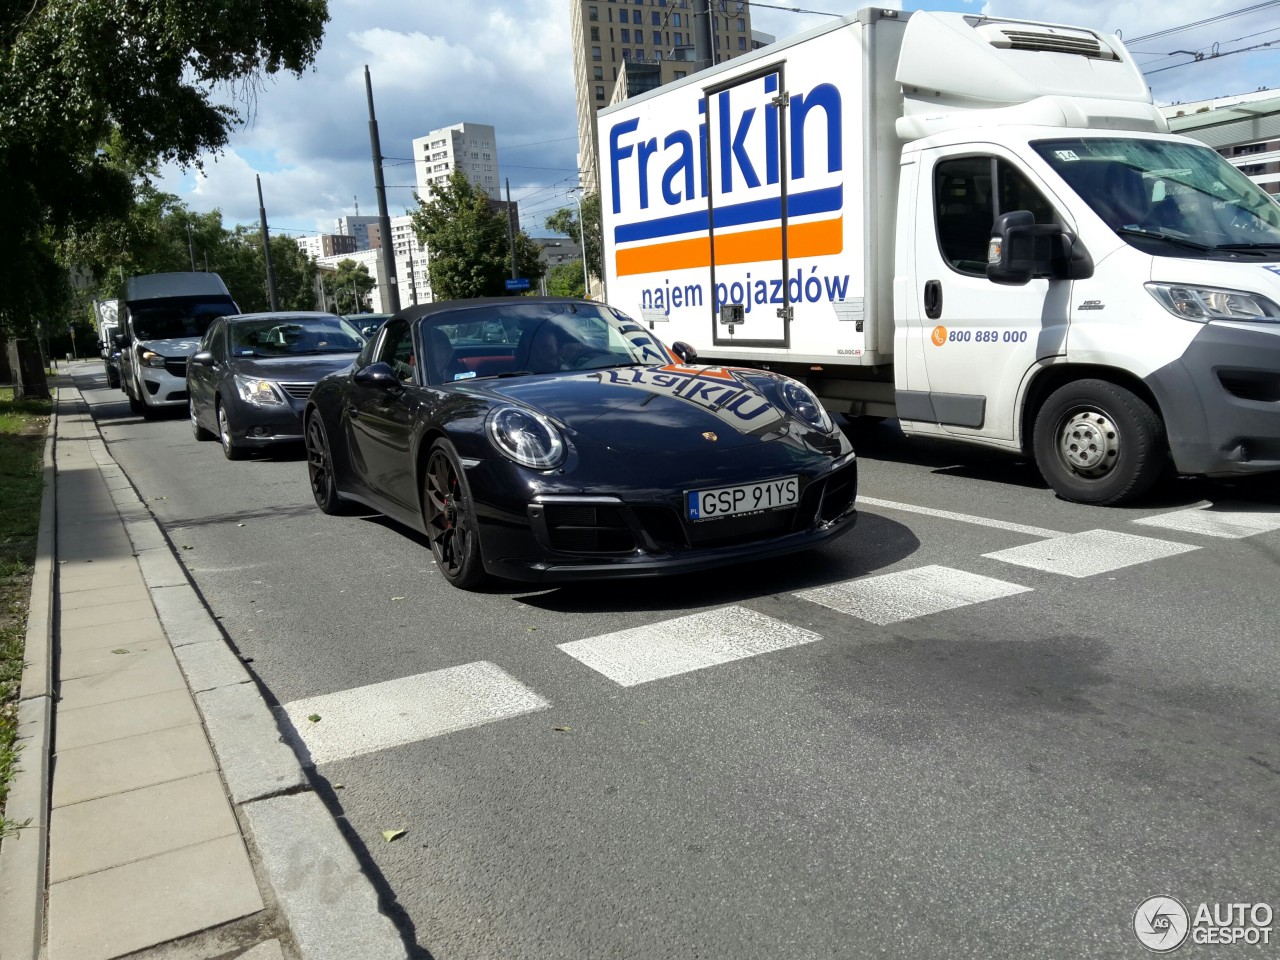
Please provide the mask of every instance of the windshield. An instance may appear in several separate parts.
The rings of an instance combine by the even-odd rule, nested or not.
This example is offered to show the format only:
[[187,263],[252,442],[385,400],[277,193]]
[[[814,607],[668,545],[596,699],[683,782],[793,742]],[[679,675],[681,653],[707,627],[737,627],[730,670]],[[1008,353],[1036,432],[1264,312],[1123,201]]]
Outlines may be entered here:
[[432,316],[423,331],[427,354],[427,383],[438,384],[478,378],[532,375],[625,366],[664,364],[673,362],[663,347],[634,321],[603,305],[576,303],[513,303]]
[[1186,257],[1189,250],[1210,254],[1224,252],[1272,258],[1280,253],[1280,206],[1251,180],[1208,147],[1171,141],[1112,138],[1077,138],[1034,142],[1034,149],[1101,218],[1127,241],[1151,253]]
[[186,338],[197,340],[202,338],[213,320],[218,317],[232,315],[238,312],[234,304],[223,299],[214,302],[191,300],[167,300],[150,303],[142,302],[130,305],[129,310],[134,336],[142,341]]
[[269,357],[347,353],[356,353],[364,346],[364,339],[345,321],[337,316],[275,316],[236,321],[228,324],[231,336],[231,355],[235,357]]

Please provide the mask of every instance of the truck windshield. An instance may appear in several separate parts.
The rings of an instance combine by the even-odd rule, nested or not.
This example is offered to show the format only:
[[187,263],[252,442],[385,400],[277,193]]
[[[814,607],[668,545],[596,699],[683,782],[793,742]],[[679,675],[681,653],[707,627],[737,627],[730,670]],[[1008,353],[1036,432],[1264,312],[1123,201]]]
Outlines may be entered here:
[[186,338],[199,340],[204,335],[212,321],[218,317],[238,313],[235,304],[223,298],[215,302],[180,299],[166,299],[151,303],[141,302],[130,305],[130,314],[134,337],[142,341]]
[[1280,256],[1280,205],[1247,177],[1208,147],[1178,142],[1132,138],[1077,138],[1034,142],[1031,146],[1102,219],[1127,241],[1151,254],[1171,256],[1251,256],[1270,259]]

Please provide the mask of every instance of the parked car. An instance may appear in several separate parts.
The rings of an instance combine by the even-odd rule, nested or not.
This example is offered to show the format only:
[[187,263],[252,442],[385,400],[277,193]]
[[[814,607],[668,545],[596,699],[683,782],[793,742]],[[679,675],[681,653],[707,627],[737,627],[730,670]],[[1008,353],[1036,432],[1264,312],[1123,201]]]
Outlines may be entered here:
[[230,316],[214,321],[190,359],[186,372],[191,424],[196,439],[219,439],[227,459],[238,460],[254,449],[302,438],[301,412],[316,382],[327,374],[351,365],[366,340],[342,318],[332,314],[309,312],[278,312]]
[[393,314],[387,313],[366,313],[362,314],[342,315],[350,323],[366,338],[372,338],[377,332],[382,323]]
[[697,357],[680,343],[670,351],[637,323],[600,302],[543,298],[506,298],[435,303],[407,308],[389,319],[349,369],[321,379],[305,408],[305,438],[312,491],[320,510],[331,514],[353,500],[426,534],[440,571],[455,587],[474,588],[489,575],[532,581],[676,573],[808,549],[848,531],[855,522],[856,464],[852,446],[808,389],[795,380],[767,371],[690,365]]

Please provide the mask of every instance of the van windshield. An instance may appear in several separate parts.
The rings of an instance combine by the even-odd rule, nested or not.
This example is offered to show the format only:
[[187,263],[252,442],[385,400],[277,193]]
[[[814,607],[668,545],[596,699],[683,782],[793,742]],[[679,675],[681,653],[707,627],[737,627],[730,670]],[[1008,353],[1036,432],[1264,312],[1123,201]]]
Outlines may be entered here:
[[201,339],[212,321],[218,317],[232,315],[238,312],[234,304],[224,299],[214,301],[191,299],[168,299],[151,303],[131,304],[129,310],[134,335],[138,340],[189,339]]
[[1246,176],[1207,146],[1160,140],[1102,137],[1039,141],[1031,146],[1102,219],[1127,241],[1149,253],[1169,256],[1250,257],[1258,259],[1280,258],[1280,205]]

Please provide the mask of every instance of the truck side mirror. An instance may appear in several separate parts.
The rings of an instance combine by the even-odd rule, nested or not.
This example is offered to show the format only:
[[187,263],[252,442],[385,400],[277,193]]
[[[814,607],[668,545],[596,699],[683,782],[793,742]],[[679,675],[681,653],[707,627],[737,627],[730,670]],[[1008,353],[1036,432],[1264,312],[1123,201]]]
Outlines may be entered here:
[[988,248],[987,276],[991,282],[1008,285],[1023,285],[1035,276],[1050,277],[1054,279],[1087,279],[1093,275],[1093,262],[1087,250],[1076,236],[1057,224],[1036,224],[1032,212],[1023,210],[1009,212],[998,217],[993,226]]

